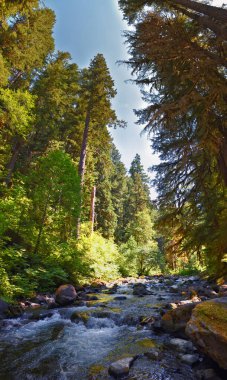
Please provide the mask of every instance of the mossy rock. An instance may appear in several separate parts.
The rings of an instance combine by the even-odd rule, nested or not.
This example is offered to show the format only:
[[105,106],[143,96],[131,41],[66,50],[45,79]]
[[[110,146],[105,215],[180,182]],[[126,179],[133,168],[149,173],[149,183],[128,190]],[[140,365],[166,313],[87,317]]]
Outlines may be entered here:
[[180,331],[184,332],[187,323],[190,319],[191,317],[192,311],[198,303],[193,302],[188,304],[182,305],[174,309],[167,311],[162,317],[161,321],[161,325],[164,330],[168,332],[176,332]]
[[89,375],[92,376],[96,376],[100,374],[101,372],[105,370],[105,367],[102,365],[101,365],[95,364],[97,365],[92,365],[89,370]]
[[223,297],[203,302],[196,306],[192,313],[192,316],[186,327],[186,333],[193,341],[198,348],[218,363],[220,367],[227,369],[227,297]]
[[140,347],[144,348],[149,349],[156,347],[157,345],[155,341],[151,339],[147,338],[137,341],[137,343]]
[[86,312],[74,312],[71,316],[70,318],[72,322],[80,323],[78,322],[82,321],[85,325],[86,324],[90,317],[90,313]]

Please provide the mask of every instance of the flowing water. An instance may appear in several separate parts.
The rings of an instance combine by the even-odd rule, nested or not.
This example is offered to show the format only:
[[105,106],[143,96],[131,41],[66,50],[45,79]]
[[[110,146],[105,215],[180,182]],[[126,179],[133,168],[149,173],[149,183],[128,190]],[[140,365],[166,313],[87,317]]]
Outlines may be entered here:
[[[153,293],[142,297],[132,296],[132,284],[128,284],[118,287],[117,293],[112,295],[103,293],[97,294],[99,300],[87,302],[87,306],[70,307],[44,311],[40,320],[33,320],[34,314],[25,313],[24,317],[4,321],[0,337],[0,380],[75,380],[92,379],[103,380],[112,379],[107,370],[110,363],[124,357],[139,355],[133,366],[127,379],[174,380],[195,379],[190,367],[177,361],[176,354],[167,351],[162,361],[153,361],[142,355],[153,347],[161,347],[170,337],[166,334],[156,335],[150,328],[139,324],[139,320],[147,316],[156,316],[159,312],[161,305],[173,300],[174,295],[167,292],[167,288],[155,280],[146,281],[148,289]],[[123,296],[127,299],[114,299],[118,296]]]

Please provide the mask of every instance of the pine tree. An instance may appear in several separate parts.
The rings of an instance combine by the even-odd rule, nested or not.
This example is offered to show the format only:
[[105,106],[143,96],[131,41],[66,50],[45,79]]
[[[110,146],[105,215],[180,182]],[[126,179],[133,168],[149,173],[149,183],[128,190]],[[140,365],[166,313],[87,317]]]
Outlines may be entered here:
[[[212,21],[226,20],[226,10],[191,1],[169,1],[158,5],[161,7],[144,9],[144,5],[151,5],[159,2],[137,1],[120,1],[127,17],[131,15],[137,20],[134,31],[127,34],[132,58],[128,62],[137,77],[136,82],[142,87],[144,99],[148,102],[148,106],[143,110],[137,112],[139,122],[146,125],[145,129],[151,137],[154,151],[160,155],[161,164],[153,168],[157,171],[155,183],[159,192],[159,205],[162,211],[161,226],[165,223],[173,226],[172,246],[178,255],[187,252],[201,252],[201,247],[205,248],[208,257],[215,256],[214,251],[218,252],[212,268],[220,271],[227,244],[222,232],[226,222],[223,218],[226,208],[227,161],[226,108],[226,79],[224,74],[223,43],[214,36],[212,28],[204,24],[198,23],[187,12],[200,12],[203,20]],[[209,236],[220,236],[218,249],[213,248]],[[214,204],[211,212],[208,204]],[[220,212],[222,216],[219,224],[219,216]],[[145,13],[139,13],[143,9]],[[184,8],[178,9],[179,5]]]
[[[81,101],[78,105],[78,112],[84,116],[84,125],[79,164],[79,173],[81,180],[81,191],[83,192],[86,164],[86,160],[88,147],[89,131],[91,134],[91,130],[102,129],[117,123],[116,115],[111,106],[111,99],[116,95],[116,91],[114,88],[114,83],[111,77],[104,58],[102,54],[98,54],[91,62],[89,68],[84,70],[82,73],[81,82],[81,94],[80,92]],[[80,223],[80,218],[78,221],[78,230],[77,234],[79,237]]]

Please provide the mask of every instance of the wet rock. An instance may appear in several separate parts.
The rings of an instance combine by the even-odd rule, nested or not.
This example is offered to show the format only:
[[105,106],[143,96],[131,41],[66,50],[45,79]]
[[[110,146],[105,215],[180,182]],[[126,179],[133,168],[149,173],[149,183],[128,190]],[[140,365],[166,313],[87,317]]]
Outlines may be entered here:
[[6,302],[0,299],[0,319],[6,318],[7,315],[9,311],[9,307],[10,305]]
[[160,350],[156,348],[151,349],[150,351],[145,353],[144,355],[148,358],[152,360],[158,360],[160,359],[162,355],[160,354],[162,354]]
[[97,280],[93,281],[90,285],[90,287],[94,290],[92,291],[100,292],[103,288],[104,290],[106,286],[106,282],[104,281]]
[[93,295],[94,296],[87,296],[87,300],[90,301],[100,300],[99,299],[97,296]]
[[115,294],[117,292],[118,286],[119,285],[115,284],[110,288],[108,289],[107,293],[110,294]]
[[123,325],[134,326],[138,324],[139,322],[139,316],[128,314],[129,315],[124,315],[121,319],[121,324]]
[[196,371],[196,375],[197,379],[202,380],[221,380],[217,375],[214,370],[210,368],[211,369],[206,369],[198,370]]
[[53,302],[49,303],[47,307],[49,309],[53,309],[59,307],[59,306],[54,300]]
[[220,367],[227,369],[227,297],[223,297],[203,302],[196,306],[192,313],[192,316],[186,327],[186,333],[192,340],[199,349],[209,356],[218,363]]
[[152,325],[152,328],[154,332],[158,333],[162,331],[163,330],[162,327],[161,321],[162,320],[158,319],[157,320],[156,319]]
[[138,283],[134,285],[133,290],[133,295],[142,296],[149,294],[149,292],[148,292],[145,284],[141,283]]
[[178,285],[172,285],[174,286],[170,286],[169,291],[171,293],[178,293],[179,292],[179,288]]
[[140,316],[139,321],[140,319],[140,324],[143,326],[147,325],[151,325],[155,322],[155,318],[153,316],[149,317]]
[[96,318],[113,318],[115,314],[116,313],[114,313],[110,311],[94,311],[96,312],[92,313],[92,316]]
[[32,320],[36,321],[41,320],[43,320],[47,318],[51,318],[54,314],[54,312],[43,311],[36,309],[29,315],[29,319]]
[[25,304],[25,306],[27,306],[32,309],[37,309],[41,307],[41,304],[28,301],[26,301]]
[[55,299],[56,303],[62,306],[68,305],[72,303],[77,298],[77,294],[75,289],[73,285],[67,284],[68,285],[63,285],[58,288],[55,293]]
[[176,349],[176,351],[185,353],[188,352],[194,351],[195,349],[191,341],[188,341],[184,339],[174,338],[168,342],[168,346],[169,346]]
[[108,371],[110,372],[108,373],[116,378],[118,378],[128,374],[131,366],[134,363],[132,362],[136,359],[133,357],[129,357],[127,358],[121,359],[111,364]]
[[122,301],[123,300],[127,300],[127,297],[125,296],[117,296],[113,298],[115,299],[114,300]]
[[85,324],[86,324],[90,317],[90,315],[88,313],[84,312],[75,312],[71,315],[70,319],[71,321],[76,323],[83,322]]
[[199,361],[200,358],[199,355],[195,354],[183,354],[182,356],[182,353],[179,357],[181,360],[182,361],[187,364],[192,365]]
[[[166,279],[165,281],[165,285],[170,286],[174,285],[174,281],[170,279]],[[159,280],[159,282],[160,282],[160,281]]]
[[21,305],[13,305],[8,303],[3,300],[0,299],[0,319],[9,318],[15,318],[20,316],[23,314],[24,310]]
[[158,296],[157,299],[159,301],[165,300],[166,299],[162,296]]
[[225,283],[219,287],[219,292],[218,296],[221,297],[227,297],[227,283]]
[[167,311],[162,317],[161,321],[162,327],[165,331],[170,332],[184,331],[187,323],[189,320],[191,316],[192,311],[198,303],[193,303],[193,302],[184,305],[180,305],[180,306],[172,310]]

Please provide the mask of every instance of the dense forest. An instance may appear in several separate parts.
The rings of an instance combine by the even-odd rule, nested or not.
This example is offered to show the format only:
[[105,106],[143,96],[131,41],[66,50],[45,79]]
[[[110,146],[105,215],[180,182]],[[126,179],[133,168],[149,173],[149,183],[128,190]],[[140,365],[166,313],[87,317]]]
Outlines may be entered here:
[[27,296],[36,291],[51,291],[61,284],[69,282],[75,284],[98,278],[107,280],[123,276],[147,275],[151,273],[204,270],[211,275],[220,276],[226,273],[227,233],[226,187],[227,183],[226,74],[226,29],[227,11],[189,0],[170,1],[119,0],[125,18],[135,27],[126,34],[131,59],[126,63],[131,69],[147,103],[147,108],[137,111],[138,119],[151,139],[154,151],[160,155],[161,163],[153,168],[157,174],[153,184],[157,188],[159,196],[156,202],[150,200],[151,182],[136,151],[128,173],[111,138],[111,128],[125,128],[125,122],[118,119],[112,105],[116,90],[104,57],[101,53],[92,58],[89,67],[81,68],[72,61],[69,53],[55,50],[53,35],[55,13],[37,0],[9,1],[1,3],[0,56],[0,193],[0,293],[6,298]]

